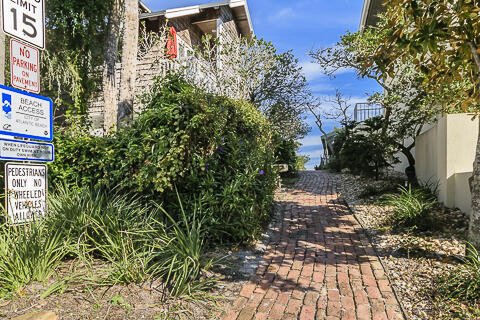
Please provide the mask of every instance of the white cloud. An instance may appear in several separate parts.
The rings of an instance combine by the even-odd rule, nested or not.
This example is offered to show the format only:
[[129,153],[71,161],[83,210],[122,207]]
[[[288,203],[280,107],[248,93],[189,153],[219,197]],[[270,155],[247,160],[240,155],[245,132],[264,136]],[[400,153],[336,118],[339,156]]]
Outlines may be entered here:
[[321,135],[309,135],[301,140],[300,142],[304,148],[309,147],[321,146],[322,145],[321,140]]
[[294,9],[289,7],[285,8],[283,8],[279,10],[273,14],[268,17],[268,19],[270,22],[274,22],[278,20],[290,19],[295,18],[296,15]]
[[[304,61],[299,64],[305,76],[308,81],[312,81],[320,78],[327,77],[322,69],[319,64],[312,62]],[[339,75],[347,73],[351,73],[355,71],[354,70],[350,68],[341,68],[334,73],[334,75]]]
[[305,76],[308,81],[311,81],[321,77],[325,76],[323,72],[323,71],[318,64],[310,62],[301,62],[300,65]]
[[335,91],[335,87],[328,83],[323,82],[319,83],[313,84],[309,86],[311,91],[314,93],[319,94],[327,92],[333,92]]

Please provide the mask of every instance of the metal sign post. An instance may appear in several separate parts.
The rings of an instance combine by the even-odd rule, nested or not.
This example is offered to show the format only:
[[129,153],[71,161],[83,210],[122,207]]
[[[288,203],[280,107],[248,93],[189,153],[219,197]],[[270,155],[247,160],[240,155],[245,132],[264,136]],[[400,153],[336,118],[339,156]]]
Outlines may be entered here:
[[11,224],[22,224],[34,221],[45,216],[47,212],[47,165],[29,164],[30,161],[43,162],[54,162],[54,144],[37,143],[29,140],[53,141],[53,103],[51,99],[35,94],[40,92],[40,53],[37,48],[45,50],[45,0],[0,0],[0,13],[3,32],[17,39],[11,39],[10,46],[11,85],[17,89],[6,87],[4,82],[6,53],[5,48],[5,37],[0,29],[0,135],[9,135],[15,139],[0,139],[0,160],[24,161],[22,163],[6,163],[5,168],[5,187],[7,216]]

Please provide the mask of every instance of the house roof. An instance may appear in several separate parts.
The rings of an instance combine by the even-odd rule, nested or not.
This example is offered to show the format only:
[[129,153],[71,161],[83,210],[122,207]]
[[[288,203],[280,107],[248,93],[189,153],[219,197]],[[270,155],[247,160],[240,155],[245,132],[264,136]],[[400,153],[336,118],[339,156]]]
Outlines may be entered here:
[[383,0],[364,0],[364,4],[360,23],[360,30],[362,30],[366,27],[371,26],[375,26],[378,22],[379,21],[378,17],[379,13],[383,12],[384,9],[383,4]]
[[139,0],[139,7],[143,12],[147,13],[151,13],[151,10],[143,1]]
[[231,9],[238,27],[241,34],[246,36],[251,34],[254,32],[250,14],[248,7],[247,0],[226,0],[222,1],[192,6],[169,9],[141,14],[140,19],[149,19],[163,16],[168,19],[178,18],[181,17],[198,14],[207,9],[218,8],[224,6],[229,6]]

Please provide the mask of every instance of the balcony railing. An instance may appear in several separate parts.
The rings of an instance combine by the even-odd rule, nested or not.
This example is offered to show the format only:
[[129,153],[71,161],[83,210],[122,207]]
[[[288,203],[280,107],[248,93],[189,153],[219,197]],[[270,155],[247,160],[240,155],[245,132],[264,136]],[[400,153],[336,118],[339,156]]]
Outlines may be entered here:
[[385,111],[383,107],[377,104],[369,103],[357,103],[354,110],[354,118],[355,122],[363,122],[368,119],[376,117],[383,116]]

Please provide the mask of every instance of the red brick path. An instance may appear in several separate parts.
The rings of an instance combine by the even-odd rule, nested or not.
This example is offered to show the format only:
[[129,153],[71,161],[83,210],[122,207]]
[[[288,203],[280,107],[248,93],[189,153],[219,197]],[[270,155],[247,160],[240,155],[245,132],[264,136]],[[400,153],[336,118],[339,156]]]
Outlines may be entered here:
[[281,209],[273,226],[273,233],[262,262],[256,273],[242,289],[238,298],[224,317],[225,320],[234,319],[242,320],[251,319],[377,319],[403,319],[398,303],[382,266],[364,232],[346,207],[337,197],[337,181],[335,175],[321,172],[304,172],[295,188],[279,194],[277,198]]

